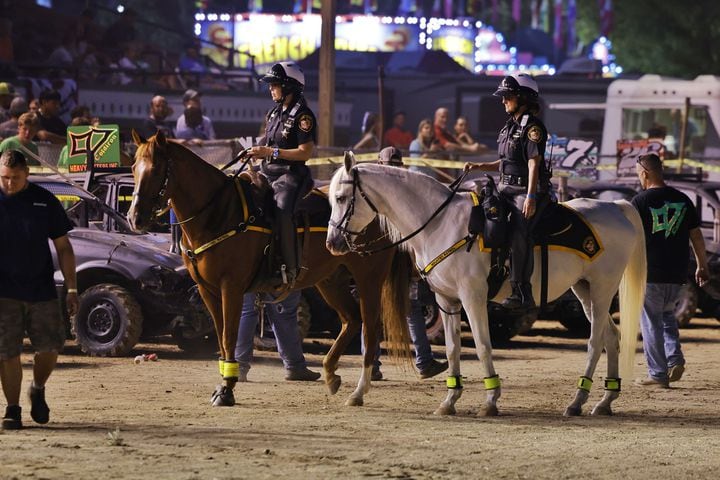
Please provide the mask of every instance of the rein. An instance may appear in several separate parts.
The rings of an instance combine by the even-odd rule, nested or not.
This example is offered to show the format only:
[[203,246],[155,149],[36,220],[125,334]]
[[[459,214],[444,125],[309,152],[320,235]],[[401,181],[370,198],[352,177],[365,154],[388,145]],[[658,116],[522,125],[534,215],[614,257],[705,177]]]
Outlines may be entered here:
[[[349,230],[347,226],[354,212],[356,198],[356,194],[359,190],[361,196],[365,200],[376,215],[380,214],[375,205],[369,198],[362,185],[357,167],[353,167],[352,172],[353,176],[352,180],[346,180],[339,182],[342,184],[353,184],[353,191],[348,208],[339,222],[329,221],[331,225],[341,232],[350,250],[361,255],[370,255],[394,248],[411,239],[425,229],[450,203],[459,189],[463,179],[467,176],[468,172],[464,172],[455,180],[450,185],[451,193],[445,200],[420,227],[408,235],[388,245],[378,248],[370,250],[359,250],[357,246],[350,237],[352,235],[360,235],[365,233],[367,226],[362,230],[358,232]],[[360,245],[360,247],[373,243],[377,240]]]

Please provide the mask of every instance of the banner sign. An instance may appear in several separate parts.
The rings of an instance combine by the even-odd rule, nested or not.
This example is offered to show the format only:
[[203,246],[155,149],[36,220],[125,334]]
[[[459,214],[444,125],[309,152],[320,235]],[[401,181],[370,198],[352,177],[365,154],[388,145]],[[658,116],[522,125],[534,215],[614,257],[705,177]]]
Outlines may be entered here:
[[636,170],[635,165],[637,161],[638,157],[651,153],[655,153],[662,159],[664,158],[665,146],[661,141],[653,139],[640,139],[636,140],[621,140],[617,141],[617,177],[628,176],[636,177]]
[[120,152],[119,129],[118,125],[100,125],[98,126],[86,126],[68,127],[67,132],[67,145],[68,167],[70,173],[87,171],[87,160],[88,154],[93,155],[95,169],[120,167]]
[[591,140],[575,138],[559,137],[552,135],[548,140],[545,151],[546,157],[551,163],[553,169],[556,170],[566,171],[570,177],[578,177],[594,179],[598,179],[598,147],[595,142]]
[[[431,49],[444,51],[469,71],[476,71],[476,65],[485,64],[507,65],[513,62],[513,57],[500,36],[491,28],[475,22],[450,19],[403,17],[387,17],[356,15],[336,16],[335,33],[335,50],[366,52],[415,52]],[[232,16],[228,14],[196,14],[195,32],[200,38],[219,46],[204,43],[201,52],[219,65],[225,67],[229,65],[228,51],[222,46],[253,55],[257,71],[261,71],[278,62],[302,60],[319,48],[321,39],[321,16],[316,14],[285,15],[255,14],[240,14]],[[250,67],[250,56],[234,52],[233,66],[245,68]]]

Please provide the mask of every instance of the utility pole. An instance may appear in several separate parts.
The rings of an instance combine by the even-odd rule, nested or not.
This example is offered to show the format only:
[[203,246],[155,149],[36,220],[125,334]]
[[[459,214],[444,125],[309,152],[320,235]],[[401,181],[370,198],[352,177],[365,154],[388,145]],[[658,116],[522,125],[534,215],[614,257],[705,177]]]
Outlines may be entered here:
[[334,120],[335,104],[334,100],[335,86],[335,30],[336,0],[322,1],[321,10],[322,23],[319,65],[319,81],[318,90],[319,96],[318,141],[320,146],[334,147]]

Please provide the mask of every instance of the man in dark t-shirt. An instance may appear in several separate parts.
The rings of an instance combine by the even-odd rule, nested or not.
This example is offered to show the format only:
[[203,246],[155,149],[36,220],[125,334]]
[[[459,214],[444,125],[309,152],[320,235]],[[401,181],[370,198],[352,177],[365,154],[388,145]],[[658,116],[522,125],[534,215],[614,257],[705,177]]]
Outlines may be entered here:
[[52,240],[57,253],[59,265],[64,277],[67,293],[66,304],[69,315],[74,315],[78,307],[78,301],[74,253],[67,235],[72,226],[61,204],[52,193],[28,181],[29,172],[25,158],[19,151],[7,150],[0,157],[0,375],[7,406],[2,422],[2,429],[18,429],[22,427],[19,399],[22,379],[22,368],[20,360],[24,334],[28,335],[35,351],[32,383],[30,387],[31,416],[35,422],[42,424],[49,422],[49,409],[45,400],[45,384],[55,366],[65,338],[65,326],[53,279],[54,269],[48,239]]
[[680,295],[682,285],[686,283],[689,263],[688,242],[692,246],[697,266],[695,275],[698,285],[702,287],[709,279],[705,247],[695,206],[685,194],[665,184],[663,177],[662,162],[656,154],[649,154],[637,158],[636,171],[644,191],[636,196],[632,202],[639,212],[644,226],[648,269],[647,286],[641,323],[644,353],[648,367],[648,376],[635,381],[636,385],[668,388],[669,383],[680,379],[684,371],[685,360],[680,346],[678,324],[673,312]]

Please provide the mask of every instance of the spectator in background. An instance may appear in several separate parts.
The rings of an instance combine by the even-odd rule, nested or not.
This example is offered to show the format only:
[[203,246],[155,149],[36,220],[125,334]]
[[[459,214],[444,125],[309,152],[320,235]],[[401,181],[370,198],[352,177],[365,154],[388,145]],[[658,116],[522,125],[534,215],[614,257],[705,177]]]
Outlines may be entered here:
[[[188,89],[183,96],[183,102],[185,109],[184,114],[178,117],[176,124],[175,134],[178,139],[187,139],[214,140],[216,137],[212,123],[210,119],[202,114],[201,94],[197,91],[192,89]],[[191,121],[188,125],[188,117]]]
[[5,82],[0,82],[0,122],[6,121],[10,119],[9,109],[12,101],[16,96],[15,90],[13,85],[9,83]]
[[39,155],[38,146],[32,141],[40,127],[40,122],[37,115],[30,112],[28,112],[21,115],[18,120],[18,131],[17,135],[7,138],[0,143],[0,152],[4,152],[10,150],[18,150],[26,157],[28,165],[35,166],[40,165],[37,161],[26,154],[20,147],[21,146],[26,148],[36,155]]
[[166,120],[173,112],[165,97],[158,95],[152,98],[150,105],[150,116],[144,120],[142,124],[138,129],[139,133],[146,138],[153,136],[159,131],[162,131],[167,138],[175,138],[175,133],[173,128]]
[[9,110],[10,119],[0,124],[0,138],[6,138],[12,136],[17,135],[18,131],[18,121],[20,116],[28,111],[28,105],[24,98],[20,97],[15,97],[11,102]]
[[46,62],[47,66],[63,69],[70,70],[76,65],[76,60],[79,56],[76,32],[71,28],[69,28],[63,33],[61,41],[50,54]]
[[451,152],[478,153],[482,151],[485,146],[477,143],[470,145],[466,145],[457,139],[447,128],[448,116],[449,112],[447,108],[441,107],[436,110],[434,118],[434,134],[440,145],[445,152]]
[[469,133],[468,122],[465,116],[459,116],[456,121],[454,126],[455,136],[461,146],[469,150],[467,151],[476,151],[478,152],[487,150],[487,148],[484,144],[480,144],[473,139]]
[[115,81],[121,85],[128,85],[132,83],[141,83],[143,72],[149,71],[149,65],[141,59],[141,47],[138,43],[132,42],[126,45],[124,49],[124,55],[117,63],[117,68],[121,71],[114,77]]
[[202,58],[199,52],[199,46],[195,43],[191,43],[186,46],[185,51],[181,56],[179,62],[178,67],[181,72],[200,73],[207,73],[207,68],[203,62]]
[[28,102],[28,111],[34,113],[39,114],[40,104],[38,99],[33,99]]
[[[420,121],[418,127],[417,136],[410,144],[409,149],[411,158],[432,158],[435,152],[443,150],[434,136],[433,125],[429,117]],[[430,167],[410,166],[409,169],[413,171],[418,171],[426,174],[434,177],[434,173]]]
[[40,127],[34,140],[46,141],[57,144],[65,144],[66,140],[66,125],[59,116],[61,105],[61,97],[59,91],[46,89],[42,91],[39,97],[39,109],[38,116],[40,123]]
[[413,140],[413,136],[411,132],[405,128],[406,115],[405,112],[399,111],[394,114],[392,127],[386,131],[383,139],[386,146],[391,146],[403,150],[407,150]]
[[363,123],[363,137],[353,146],[353,150],[376,149],[380,147],[380,123],[377,114],[373,112],[365,112]]

